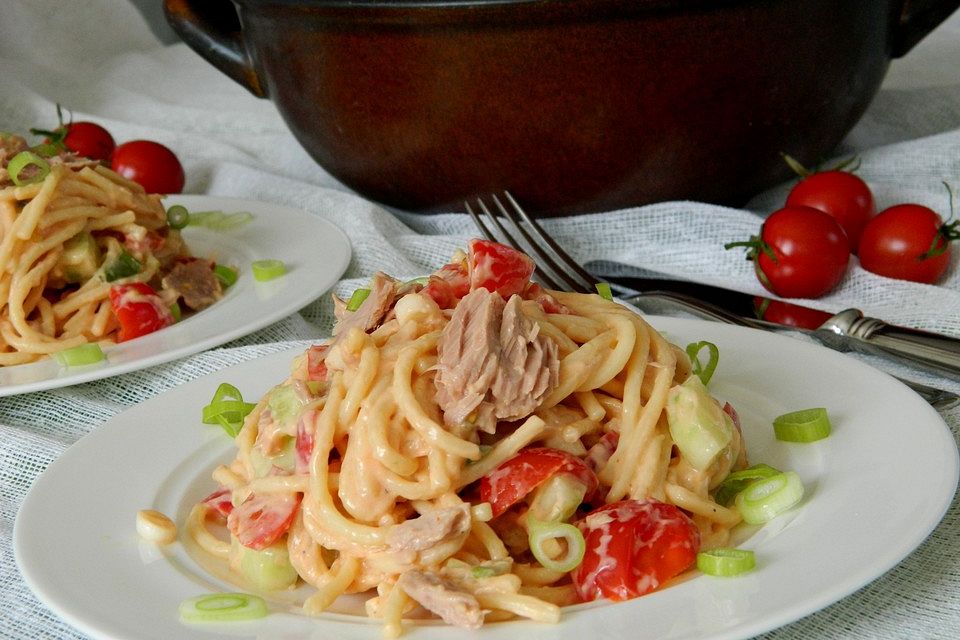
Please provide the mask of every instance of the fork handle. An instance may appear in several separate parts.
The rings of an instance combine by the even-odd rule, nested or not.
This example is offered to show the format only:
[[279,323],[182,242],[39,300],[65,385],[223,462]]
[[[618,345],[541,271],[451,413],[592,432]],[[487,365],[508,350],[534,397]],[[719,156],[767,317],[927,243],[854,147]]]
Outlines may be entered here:
[[960,377],[960,340],[952,337],[889,324],[881,320],[864,316],[858,309],[848,309],[833,316],[821,327],[820,331],[826,330],[841,336],[845,336],[864,344],[867,348],[873,348],[905,358],[939,370],[948,374],[955,379]]

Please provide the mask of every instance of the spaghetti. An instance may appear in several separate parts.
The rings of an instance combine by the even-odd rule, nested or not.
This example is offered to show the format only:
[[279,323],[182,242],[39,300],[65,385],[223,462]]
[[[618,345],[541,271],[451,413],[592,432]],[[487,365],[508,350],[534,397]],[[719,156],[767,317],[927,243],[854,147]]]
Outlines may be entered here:
[[[726,444],[699,469],[686,459],[670,433],[679,391],[692,376],[689,358],[631,310],[599,296],[544,291],[528,282],[532,264],[519,283],[483,282],[482,245],[473,244],[468,260],[462,256],[423,283],[403,285],[378,275],[365,302],[354,312],[341,310],[335,338],[295,359],[290,377],[258,402],[236,437],[237,457],[213,472],[220,489],[192,509],[186,533],[204,551],[227,562],[245,588],[262,591],[264,553],[291,569],[273,588],[290,589],[305,583],[315,588],[302,604],[304,613],[319,614],[343,594],[365,593],[367,615],[383,619],[387,636],[399,634],[403,618],[425,610],[464,628],[513,617],[556,623],[562,606],[586,598],[594,586],[583,568],[605,550],[589,547],[590,526],[612,526],[595,507],[656,504],[677,513],[699,548],[723,547],[740,518],[735,509],[716,504],[710,493],[732,471],[746,465],[739,429],[729,429]],[[587,537],[586,558],[577,566],[564,566],[566,556],[576,555],[577,526]],[[539,544],[533,537],[534,526],[569,528]],[[536,482],[524,475],[548,466],[554,472]],[[725,415],[716,401],[704,395],[714,415]],[[231,539],[216,535],[225,523]]]
[[[112,343],[137,335],[122,336],[123,313],[118,313],[118,305],[150,301],[153,309],[146,312],[153,330],[174,322],[170,309],[181,293],[162,281],[178,263],[189,259],[189,253],[178,231],[169,227],[160,195],[146,193],[142,187],[95,162],[74,157],[39,160],[49,164],[49,172],[40,180],[14,185],[15,176],[6,176],[5,163],[0,162],[0,366],[28,363],[57,352],[91,342]],[[118,301],[119,287],[141,282]],[[215,299],[220,289],[212,274],[204,279],[216,286]],[[139,322],[145,314],[135,310]]]

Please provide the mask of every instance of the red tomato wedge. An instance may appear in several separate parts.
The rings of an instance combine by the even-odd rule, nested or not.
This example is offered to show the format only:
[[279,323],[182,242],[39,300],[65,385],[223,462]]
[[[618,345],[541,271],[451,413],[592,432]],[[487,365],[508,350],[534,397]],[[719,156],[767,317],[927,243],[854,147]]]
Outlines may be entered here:
[[315,427],[316,411],[312,410],[307,410],[300,416],[297,427],[295,446],[295,472],[298,474],[308,474],[315,441],[314,434]]
[[225,487],[220,487],[219,489],[208,496],[200,502],[206,504],[212,508],[225,518],[229,516],[233,509],[232,498],[232,491]]
[[120,329],[117,340],[122,342],[145,335],[174,324],[175,320],[170,310],[154,289],[145,283],[135,282],[112,286],[109,294],[113,311],[120,324]]
[[586,544],[586,550],[582,563],[571,573],[575,588],[582,601],[590,601],[603,597],[618,601],[639,597],[658,588],[665,582],[683,572],[695,564],[700,545],[700,533],[693,521],[677,507],[652,500],[627,500],[609,504],[595,510],[578,523]]
[[548,448],[532,448],[521,451],[481,479],[480,488],[481,501],[490,502],[494,518],[521,500],[540,485],[558,473],[567,473],[577,478],[587,487],[585,497],[589,498],[596,489],[599,482],[595,473],[580,459],[560,450]]
[[449,309],[454,307],[458,301],[470,291],[470,280],[467,263],[463,260],[445,265],[429,277],[429,281],[422,292],[432,298],[441,309]]
[[492,292],[498,293],[506,299],[515,294],[521,294],[529,283],[535,267],[533,260],[523,253],[505,245],[478,239],[474,239],[469,242],[470,290],[484,288]]
[[327,374],[327,368],[325,363],[325,359],[328,349],[328,345],[314,345],[309,348],[307,352],[307,368],[308,380],[315,381],[322,381],[326,380]]
[[287,494],[276,493],[260,495],[253,494],[244,502],[233,509],[228,518],[227,525],[231,532],[243,546],[256,550],[261,550],[273,544],[289,529],[301,501],[301,494],[291,493]]

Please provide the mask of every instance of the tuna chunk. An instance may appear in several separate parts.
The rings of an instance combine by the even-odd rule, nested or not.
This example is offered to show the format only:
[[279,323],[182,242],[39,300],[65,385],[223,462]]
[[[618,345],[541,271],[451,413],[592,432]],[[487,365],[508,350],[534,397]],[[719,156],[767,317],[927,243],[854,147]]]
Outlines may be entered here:
[[195,259],[178,262],[170,272],[162,279],[163,288],[174,291],[183,298],[185,305],[193,310],[198,311],[208,307],[223,297],[220,281],[214,273],[209,262],[203,260]]
[[378,327],[391,309],[397,296],[397,281],[378,271],[373,277],[370,287],[370,293],[357,310],[352,312],[346,310],[346,303],[335,298],[335,313],[337,320],[332,330],[334,336],[347,333],[350,328],[359,327],[363,332],[367,332]]
[[464,504],[456,507],[447,507],[434,509],[418,517],[393,526],[387,534],[386,542],[391,549],[397,551],[420,551],[428,549],[443,541],[465,534],[470,528],[471,520],[468,506]]
[[483,613],[477,600],[472,594],[459,590],[450,582],[434,574],[417,570],[409,570],[400,576],[397,586],[425,608],[442,618],[446,623],[463,628],[476,629],[483,625]]
[[530,415],[557,384],[559,371],[559,359],[556,343],[539,333],[538,325],[522,313],[520,296],[513,296],[505,303],[500,295],[478,288],[463,298],[443,331],[438,349],[440,356],[435,380],[438,401],[448,425],[458,425],[471,418],[478,428],[489,433],[495,432],[497,420],[516,420]]

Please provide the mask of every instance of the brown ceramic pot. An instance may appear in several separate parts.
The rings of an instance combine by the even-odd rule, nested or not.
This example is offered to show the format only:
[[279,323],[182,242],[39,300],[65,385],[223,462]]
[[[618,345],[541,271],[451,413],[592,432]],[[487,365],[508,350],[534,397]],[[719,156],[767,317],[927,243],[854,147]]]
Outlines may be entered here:
[[790,175],[781,151],[812,164],[828,156],[863,113],[881,83],[891,58],[901,56],[960,5],[958,0],[236,0],[164,0],[169,22],[191,48],[256,95],[272,99],[296,138],[325,170],[364,196],[406,210],[446,210],[470,196],[508,189],[530,209],[544,215],[603,210],[664,200],[685,199],[735,204]]

